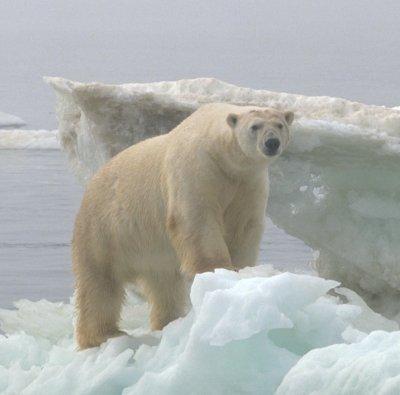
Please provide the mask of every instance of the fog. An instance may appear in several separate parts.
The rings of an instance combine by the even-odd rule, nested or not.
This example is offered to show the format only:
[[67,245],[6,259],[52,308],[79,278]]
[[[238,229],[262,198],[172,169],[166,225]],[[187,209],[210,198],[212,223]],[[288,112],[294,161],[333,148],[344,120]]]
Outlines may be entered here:
[[322,2],[278,0],[266,1],[211,0],[201,1],[157,1],[47,0],[31,2],[20,0],[0,1],[0,110],[21,116],[31,128],[56,128],[53,93],[42,81],[43,75],[57,75],[76,80],[118,83],[133,81],[141,82],[210,76],[244,86],[312,95],[324,95],[344,97],[362,102],[388,105],[399,105],[400,37],[398,23],[400,12],[400,3],[396,1],[348,1]]

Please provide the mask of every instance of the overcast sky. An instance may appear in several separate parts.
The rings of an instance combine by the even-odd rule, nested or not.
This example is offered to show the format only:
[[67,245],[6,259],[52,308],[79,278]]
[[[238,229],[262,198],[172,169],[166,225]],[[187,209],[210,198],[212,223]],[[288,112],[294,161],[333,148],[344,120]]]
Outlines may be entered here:
[[18,115],[25,119],[32,128],[50,128],[56,126],[53,93],[41,80],[43,75],[61,76],[82,81],[102,81],[110,83],[140,82],[211,76],[243,86],[314,95],[338,96],[374,104],[400,105],[400,1],[348,0],[323,1],[267,0],[260,1],[214,0],[197,1],[179,0],[164,1],[112,0],[1,0],[0,6],[0,110]]

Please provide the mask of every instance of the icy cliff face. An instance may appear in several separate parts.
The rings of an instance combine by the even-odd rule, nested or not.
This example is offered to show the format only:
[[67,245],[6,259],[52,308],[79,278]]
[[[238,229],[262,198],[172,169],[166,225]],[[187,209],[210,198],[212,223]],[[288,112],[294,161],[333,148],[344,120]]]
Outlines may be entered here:
[[[399,381],[398,354],[393,353],[400,343],[399,336],[398,325],[374,313],[351,291],[342,289],[336,291],[346,295],[352,304],[341,304],[339,297],[328,296],[327,292],[337,286],[337,282],[310,276],[276,272],[269,265],[243,269],[239,273],[222,270],[197,276],[191,290],[192,311],[185,317],[171,323],[160,333],[145,332],[148,322],[146,305],[136,298],[130,298],[123,314],[122,327],[132,335],[109,340],[98,348],[77,352],[72,335],[73,306],[60,303],[19,301],[14,311],[0,310],[0,326],[8,335],[0,337],[0,393],[5,394],[94,394],[159,394],[210,394],[233,393],[268,394],[311,394],[310,388],[321,394],[327,379],[332,394],[376,394],[383,384],[390,388],[391,382],[383,372],[390,370],[390,379]],[[342,381],[334,381],[339,366],[344,366],[348,381],[357,380],[360,388],[369,388],[372,392],[342,392]],[[323,361],[324,371],[307,369],[319,365],[318,360]],[[351,369],[348,361],[358,364],[363,370]],[[376,382],[369,380],[372,374]],[[377,329],[386,330],[381,332],[373,332]]]
[[271,193],[268,212],[274,222],[288,233],[301,239],[320,253],[316,265],[320,275],[341,281],[347,286],[360,292],[374,308],[393,316],[399,313],[400,280],[400,110],[366,105],[328,97],[310,97],[241,88],[213,79],[201,79],[143,84],[130,84],[114,86],[95,83],[83,84],[56,78],[46,79],[57,91],[61,142],[80,178],[88,179],[98,167],[122,149],[141,140],[170,130],[204,102],[228,102],[240,105],[258,105],[293,110],[296,114],[292,141],[287,151],[271,168]]

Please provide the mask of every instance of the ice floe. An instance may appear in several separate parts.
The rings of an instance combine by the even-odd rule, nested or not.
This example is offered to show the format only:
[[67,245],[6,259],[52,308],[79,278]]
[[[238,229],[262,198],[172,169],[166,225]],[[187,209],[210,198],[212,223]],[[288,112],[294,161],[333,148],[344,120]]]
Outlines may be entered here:
[[[6,335],[0,337],[0,394],[125,394],[216,394],[227,393],[272,394],[276,392],[287,395],[319,393],[346,394],[360,394],[393,393],[393,388],[399,389],[400,366],[398,356],[400,340],[397,324],[372,312],[353,294],[337,288],[338,282],[313,276],[277,272],[268,265],[245,269],[237,273],[221,269],[214,272],[197,275],[191,289],[192,309],[188,315],[171,323],[161,332],[153,333],[148,330],[147,306],[136,297],[129,296],[121,325],[130,335],[109,340],[100,347],[78,352],[73,337],[73,309],[71,304],[21,301],[16,305],[17,310],[0,310],[0,325]],[[344,303],[337,292],[349,299],[350,303]],[[358,388],[362,392],[349,392],[349,388]],[[380,388],[391,389],[386,392],[378,392]]]

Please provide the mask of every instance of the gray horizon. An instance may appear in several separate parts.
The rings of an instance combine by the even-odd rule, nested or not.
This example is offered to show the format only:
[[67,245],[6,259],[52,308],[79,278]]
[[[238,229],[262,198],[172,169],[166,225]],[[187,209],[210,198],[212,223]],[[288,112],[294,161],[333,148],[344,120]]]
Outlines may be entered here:
[[288,0],[257,1],[219,0],[198,2],[179,0],[173,2],[124,0],[116,2],[93,0],[79,1],[45,0],[38,2],[15,1],[0,2],[0,49],[3,56],[0,65],[0,110],[23,118],[30,128],[53,128],[57,126],[54,110],[55,100],[51,89],[41,80],[44,75],[59,76],[80,81],[99,81],[107,83],[146,82],[202,77],[213,77],[242,86],[310,95],[336,96],[372,104],[391,106],[399,105],[400,36],[398,26],[400,3],[386,0],[382,2],[345,1],[327,2],[292,2]]

